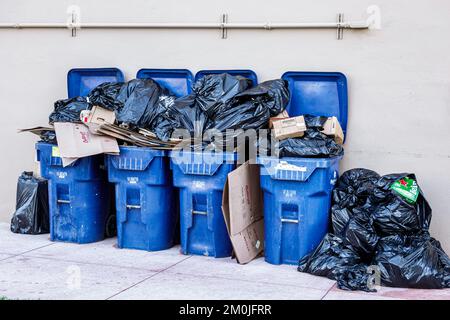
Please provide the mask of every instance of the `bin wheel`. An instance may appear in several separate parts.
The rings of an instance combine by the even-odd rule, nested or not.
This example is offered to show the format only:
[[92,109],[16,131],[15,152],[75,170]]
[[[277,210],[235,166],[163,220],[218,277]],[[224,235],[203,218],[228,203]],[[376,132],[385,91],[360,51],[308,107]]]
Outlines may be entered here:
[[116,216],[117,215],[111,215],[107,218],[106,227],[106,236],[107,238],[111,237],[115,237],[117,235]]

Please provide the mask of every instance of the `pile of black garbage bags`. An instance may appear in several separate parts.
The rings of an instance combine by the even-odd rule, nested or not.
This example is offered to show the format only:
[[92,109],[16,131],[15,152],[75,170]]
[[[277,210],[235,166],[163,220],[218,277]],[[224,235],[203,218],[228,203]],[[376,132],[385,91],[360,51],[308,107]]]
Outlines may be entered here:
[[[151,79],[135,79],[128,82],[115,82],[103,83],[92,90],[87,97],[76,97],[55,102],[54,109],[49,118],[49,122],[79,122],[81,110],[91,109],[94,105],[115,111],[117,123],[130,129],[141,128],[153,131],[160,140],[166,141],[173,136],[175,130],[184,129],[192,138],[212,136],[210,142],[214,142],[214,132],[221,132],[223,139],[235,139],[236,135],[230,137],[226,135],[228,129],[241,130],[268,128],[269,118],[277,115],[284,111],[290,98],[287,82],[281,79],[267,81],[253,87],[251,80],[240,76],[233,76],[225,73],[206,75],[194,83],[191,94],[181,97],[177,97],[167,89]],[[320,132],[327,117],[305,116],[307,130],[304,137],[287,139],[280,142],[280,156],[315,157],[323,157],[343,155],[343,148],[332,139]]]
[[393,183],[405,178],[416,180],[415,174],[393,174],[382,176],[373,171],[365,169],[352,169],[344,173],[339,179],[333,193],[331,213],[332,213],[332,230],[314,251],[299,262],[299,271],[335,279],[340,289],[374,291],[373,282],[379,277],[382,285],[393,287],[424,288],[433,289],[450,287],[450,259],[441,247],[439,242],[430,236],[429,231],[432,210],[419,187],[419,195],[413,204],[391,188]]

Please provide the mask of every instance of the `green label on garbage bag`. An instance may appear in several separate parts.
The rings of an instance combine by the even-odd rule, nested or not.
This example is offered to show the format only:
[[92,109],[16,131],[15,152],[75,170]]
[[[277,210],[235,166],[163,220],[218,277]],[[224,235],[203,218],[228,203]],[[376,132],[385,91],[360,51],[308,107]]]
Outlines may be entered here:
[[415,203],[418,197],[419,193],[419,189],[417,184],[415,180],[407,177],[395,181],[390,188],[399,194],[408,202],[412,204]]

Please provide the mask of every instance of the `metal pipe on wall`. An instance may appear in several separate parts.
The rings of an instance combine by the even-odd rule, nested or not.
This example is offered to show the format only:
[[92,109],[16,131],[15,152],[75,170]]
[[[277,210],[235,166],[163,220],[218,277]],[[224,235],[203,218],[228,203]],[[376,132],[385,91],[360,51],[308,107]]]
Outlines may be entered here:
[[344,29],[380,29],[380,9],[376,6],[368,6],[367,11],[370,15],[366,21],[353,21],[343,22],[343,13],[338,13],[336,22],[288,22],[290,23],[276,22],[249,23],[243,22],[238,23],[234,22],[228,22],[228,14],[223,14],[220,22],[202,23],[193,22],[191,23],[115,23],[90,23],[88,22],[82,23],[80,17],[80,8],[76,6],[69,6],[67,10],[68,18],[66,23],[0,23],[0,29],[68,29],[72,31],[72,36],[76,36],[77,30],[84,29],[217,29],[222,31],[222,38],[227,38],[227,29],[259,29],[263,30],[286,29],[337,29],[337,39],[342,39]]
[[266,30],[281,29],[309,29],[313,28],[328,29],[344,28],[345,29],[365,29],[369,28],[369,24],[365,21],[357,21],[355,22],[334,22],[312,23],[269,23],[271,22],[263,23],[80,23],[71,25],[66,23],[0,23],[0,28],[5,29],[50,28],[62,29],[74,27],[81,29],[224,29],[262,29]]

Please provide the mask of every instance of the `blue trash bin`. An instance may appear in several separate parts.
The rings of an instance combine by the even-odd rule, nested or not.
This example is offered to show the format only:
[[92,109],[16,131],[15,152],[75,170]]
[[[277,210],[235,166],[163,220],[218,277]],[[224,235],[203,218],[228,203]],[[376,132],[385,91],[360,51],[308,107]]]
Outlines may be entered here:
[[331,201],[331,194],[338,177],[338,170],[340,157],[336,157],[324,159],[286,158],[281,159],[266,157],[261,157],[257,159],[261,167],[261,186],[264,196],[265,250],[265,260],[272,264],[297,264],[302,257],[314,250],[328,231],[330,205]]
[[40,163],[41,175],[48,180],[49,196],[50,230],[50,240],[80,243],[89,243],[104,239],[105,235],[106,220],[109,214],[109,196],[103,155],[87,157],[79,159],[72,165],[63,168],[58,147],[53,144],[40,142],[36,144],[37,158]]
[[127,147],[121,146],[119,155],[107,155],[108,180],[116,185],[116,197],[117,227],[118,247],[123,248],[138,249],[150,251],[163,250],[172,247],[176,238],[175,232],[178,218],[176,210],[174,192],[172,184],[168,158],[165,151],[139,147]]
[[216,257],[231,257],[232,247],[221,209],[223,191],[228,173],[236,168],[237,155],[232,153],[194,152],[172,151],[170,155],[174,186],[179,189],[180,205],[180,214],[181,250],[183,254],[192,254]]
[[[264,195],[265,243],[265,258],[267,262],[274,264],[298,264],[299,260],[316,248],[328,230],[331,199],[331,193],[338,176],[339,161],[342,157],[322,158],[294,158],[288,157],[282,158],[258,157],[261,173],[261,185]],[[288,82],[290,94],[290,101],[286,108],[290,116],[296,116],[306,114],[321,116],[336,116],[346,134],[348,104],[347,95],[347,81],[344,74],[337,72],[287,72],[281,77]]]

